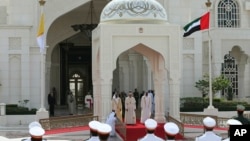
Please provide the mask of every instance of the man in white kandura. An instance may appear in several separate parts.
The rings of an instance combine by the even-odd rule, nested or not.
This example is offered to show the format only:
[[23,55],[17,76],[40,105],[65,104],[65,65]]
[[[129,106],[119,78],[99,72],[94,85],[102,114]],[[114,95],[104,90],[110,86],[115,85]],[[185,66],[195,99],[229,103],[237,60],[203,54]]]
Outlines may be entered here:
[[151,98],[146,91],[145,94],[142,96],[141,101],[141,117],[140,121],[143,125],[145,121],[150,118],[151,114],[151,108],[152,104],[150,103],[152,103]]
[[157,127],[157,122],[153,119],[150,118],[145,121],[145,125],[147,132],[147,134],[142,138],[137,140],[140,141],[164,141],[163,139],[158,137],[154,134],[155,130]]
[[135,98],[131,95],[133,95],[131,91],[128,93],[128,97],[126,97],[125,102],[125,123],[128,124],[136,124],[136,116],[135,112],[136,108],[136,103]]
[[213,132],[214,127],[216,126],[216,122],[213,118],[209,117],[207,117],[203,119],[203,121],[205,133],[200,136],[196,137],[195,141],[221,141],[222,139],[222,138]]
[[76,110],[75,106],[76,104],[75,97],[71,91],[70,91],[67,97],[67,102],[69,110],[69,114],[72,115],[76,114],[75,113],[75,108]]

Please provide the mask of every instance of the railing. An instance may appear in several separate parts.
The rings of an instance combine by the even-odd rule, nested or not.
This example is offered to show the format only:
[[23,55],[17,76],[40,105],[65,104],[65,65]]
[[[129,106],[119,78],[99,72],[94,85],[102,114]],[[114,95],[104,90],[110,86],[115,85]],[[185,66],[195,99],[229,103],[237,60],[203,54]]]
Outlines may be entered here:
[[203,119],[208,116],[215,119],[216,121],[217,127],[225,127],[227,126],[226,123],[229,118],[224,118],[215,116],[207,115],[190,114],[188,114],[180,113],[180,119],[183,124],[190,125],[196,125],[198,126],[203,125]]
[[89,115],[73,115],[69,116],[53,117],[48,118],[44,119],[40,119],[39,121],[42,126],[45,130],[48,130],[60,128],[75,127],[84,126],[88,125],[89,122],[93,120],[97,120],[98,122],[98,116],[94,116],[91,114],[87,114]]
[[184,135],[184,124],[181,122],[177,120],[169,115],[168,116],[167,120],[170,122],[175,122],[173,123],[177,124],[178,128],[179,126],[180,132],[179,132],[183,137]]
[[122,139],[123,137],[123,140],[126,140],[126,124],[125,123],[121,121],[117,118],[116,124],[115,127],[116,131],[118,132]]

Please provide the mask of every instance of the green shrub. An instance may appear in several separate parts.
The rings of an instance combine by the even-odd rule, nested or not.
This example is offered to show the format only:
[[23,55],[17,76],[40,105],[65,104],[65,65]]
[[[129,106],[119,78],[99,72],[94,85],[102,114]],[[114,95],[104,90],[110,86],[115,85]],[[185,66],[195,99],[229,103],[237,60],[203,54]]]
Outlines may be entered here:
[[29,110],[28,108],[24,107],[19,107],[16,105],[15,107],[15,104],[10,104],[6,105],[6,115],[31,115],[36,114],[37,109],[33,109]]
[[[196,97],[187,97],[185,98],[181,98],[181,102],[180,109],[181,112],[203,112],[204,108],[207,108],[209,104],[209,100],[208,98]],[[236,111],[236,106],[239,104],[244,105],[246,109],[246,110],[250,110],[250,104],[246,103],[248,102],[243,102],[227,101],[223,101],[223,99],[220,99],[216,98],[218,99],[213,99],[213,105],[216,109],[217,107],[219,111]]]

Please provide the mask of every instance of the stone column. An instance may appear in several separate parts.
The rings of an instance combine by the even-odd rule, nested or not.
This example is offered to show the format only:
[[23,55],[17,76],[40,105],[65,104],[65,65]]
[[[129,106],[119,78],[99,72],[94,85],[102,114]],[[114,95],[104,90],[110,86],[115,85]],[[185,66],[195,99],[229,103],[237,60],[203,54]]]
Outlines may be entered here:
[[101,82],[99,88],[100,86],[100,101],[98,101],[100,104],[99,108],[100,108],[99,116],[99,120],[102,122],[105,122],[106,119],[108,114],[110,113],[112,109],[111,108],[112,104],[111,106],[111,96],[112,92],[111,87],[112,89],[112,84],[111,82],[103,81],[105,82]]
[[176,79],[171,79],[169,82],[170,95],[169,96],[169,106],[170,108],[169,115],[173,117],[178,120],[180,119],[180,106],[179,108],[180,100],[180,81]]
[[155,117],[154,117],[157,122],[160,123],[164,123],[166,122],[165,113],[165,101],[164,90],[165,92],[164,81],[161,79],[158,80],[160,81],[154,81],[155,87]]
[[6,104],[4,103],[0,103],[0,116],[2,116],[6,115]]

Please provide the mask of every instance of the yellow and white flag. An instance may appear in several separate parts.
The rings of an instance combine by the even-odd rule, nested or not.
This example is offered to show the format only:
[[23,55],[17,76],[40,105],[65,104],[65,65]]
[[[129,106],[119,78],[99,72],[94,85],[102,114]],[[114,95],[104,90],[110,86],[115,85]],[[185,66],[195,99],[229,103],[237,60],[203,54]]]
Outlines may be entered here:
[[44,13],[42,13],[40,19],[40,21],[37,33],[37,41],[38,45],[40,48],[40,52],[43,52],[45,47],[45,43],[44,36],[45,38],[44,31]]

